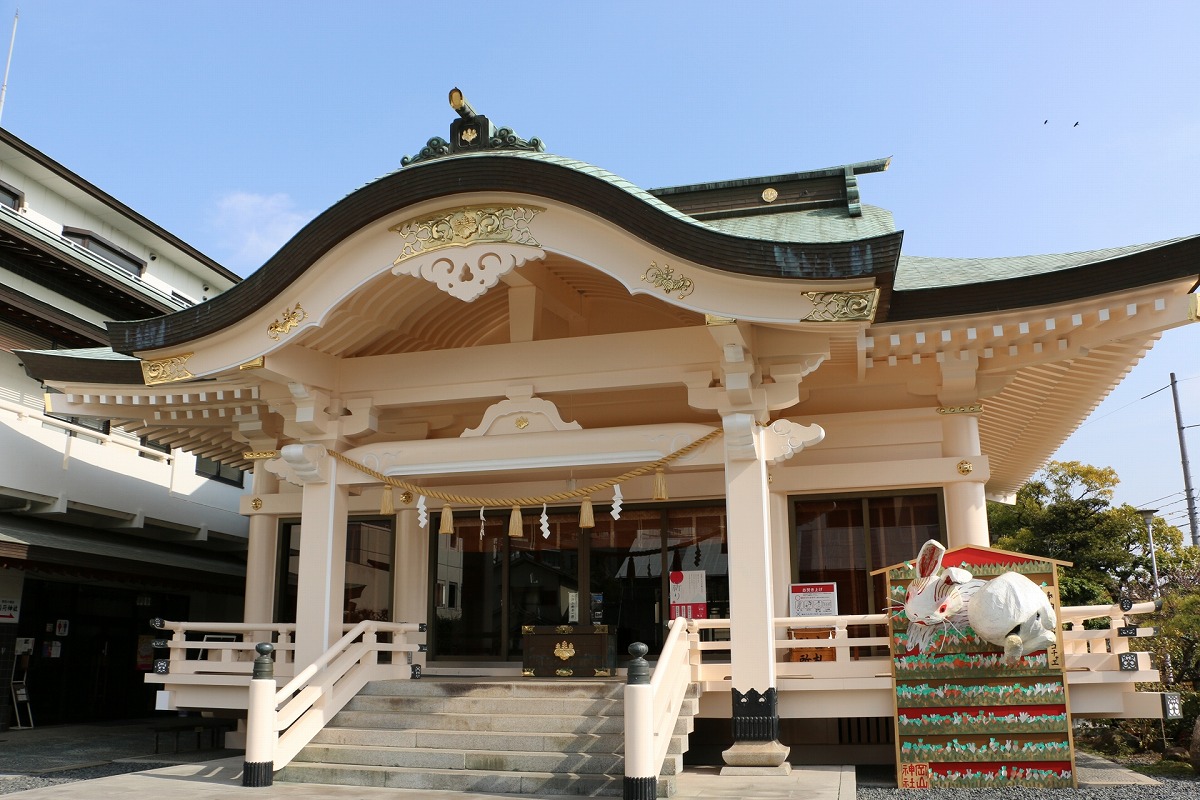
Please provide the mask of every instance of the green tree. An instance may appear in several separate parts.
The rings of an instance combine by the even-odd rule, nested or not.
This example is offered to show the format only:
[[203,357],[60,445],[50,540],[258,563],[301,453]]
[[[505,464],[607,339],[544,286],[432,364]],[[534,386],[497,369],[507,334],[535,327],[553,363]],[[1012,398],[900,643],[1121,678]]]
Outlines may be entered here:
[[1136,510],[1128,506],[1113,508],[1112,501],[1113,491],[1119,480],[1113,469],[1096,467],[1073,461],[1051,463],[1019,489],[1014,505],[989,504],[989,523],[993,547],[1071,562],[1072,566],[1060,572],[1060,592],[1063,605],[1090,605],[1116,602],[1130,587],[1148,582],[1149,564],[1144,525]]
[[1163,664],[1162,655],[1170,655],[1176,678],[1181,681],[1200,681],[1200,548],[1185,545],[1181,531],[1157,516],[1152,522],[1159,577],[1158,587],[1153,581],[1147,529],[1141,515],[1130,505],[1112,506],[1113,491],[1119,480],[1114,470],[1073,462],[1052,462],[1018,490],[1014,505],[989,504],[988,515],[993,547],[1071,562],[1072,566],[1062,569],[1059,576],[1061,601],[1064,606],[1111,604],[1125,597],[1135,601],[1163,598],[1163,612],[1138,619],[1140,625],[1158,625],[1161,635],[1139,642],[1156,652],[1155,664]]

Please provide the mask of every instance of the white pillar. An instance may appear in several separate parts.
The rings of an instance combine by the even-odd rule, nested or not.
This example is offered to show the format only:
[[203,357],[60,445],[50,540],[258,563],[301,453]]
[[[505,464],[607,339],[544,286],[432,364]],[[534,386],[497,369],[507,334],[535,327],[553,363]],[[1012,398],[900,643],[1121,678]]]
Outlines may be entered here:
[[[269,623],[273,621],[278,551],[278,516],[266,514],[252,514],[249,519],[246,576],[243,621],[247,623]],[[257,497],[275,494],[278,490],[278,477],[266,470],[264,461],[258,461],[252,475],[252,496]]]
[[313,662],[342,636],[346,538],[348,511],[348,487],[337,485],[340,463],[323,454],[326,480],[305,482],[303,486],[301,529],[297,586],[297,620],[295,665],[298,672]]
[[420,623],[428,621],[429,542],[430,538],[430,528],[419,528],[416,508],[399,509],[396,518],[396,551],[393,562],[394,576],[394,620],[401,622]]
[[751,414],[732,414],[725,416],[727,517],[730,605],[731,665],[733,700],[733,746],[723,754],[728,770],[776,768],[785,773],[788,748],[779,744],[774,637],[773,580],[768,482],[761,435]]
[[[972,545],[986,547],[990,545],[989,531],[986,512],[986,503],[983,480],[969,478],[972,473],[968,472],[966,479],[950,483],[945,486],[945,497],[947,517],[948,544],[950,548]],[[977,413],[969,412],[947,413],[943,418],[943,455],[962,459],[960,463],[972,464],[972,459],[977,459],[981,454]]]

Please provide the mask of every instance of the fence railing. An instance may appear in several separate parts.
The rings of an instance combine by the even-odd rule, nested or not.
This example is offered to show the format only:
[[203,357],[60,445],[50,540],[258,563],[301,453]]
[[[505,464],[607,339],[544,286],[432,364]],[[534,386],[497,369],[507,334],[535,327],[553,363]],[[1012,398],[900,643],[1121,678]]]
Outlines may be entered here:
[[190,675],[229,676],[239,684],[252,673],[256,642],[269,642],[275,646],[275,675],[281,677],[291,677],[294,673],[294,647],[296,624],[179,622],[156,619],[151,621],[151,626],[171,633],[171,639],[155,641],[156,649],[168,649],[168,658],[155,660],[155,674],[177,676]]
[[[382,652],[414,654],[423,650],[421,645],[408,639],[414,634],[423,634],[425,626],[412,623],[390,623],[365,620],[355,625],[336,643],[312,664],[308,666],[276,693],[274,700],[276,708],[275,729],[278,733],[273,766],[277,770],[287,764],[370,680],[409,678],[415,673],[409,663],[383,665],[379,663],[378,655]],[[391,634],[392,642],[378,641],[379,633]]]
[[[888,614],[787,617],[774,619],[777,674],[780,678],[806,678],[884,677],[890,675],[889,655]],[[1156,629],[1129,624],[1127,617],[1152,613],[1158,608],[1153,600],[1130,605],[1123,610],[1120,604],[1064,607],[1059,610],[1060,624],[1070,623],[1063,633],[1065,665],[1068,672],[1124,672],[1123,682],[1151,680],[1145,673],[1151,669],[1148,654],[1130,649],[1130,639],[1155,635]],[[694,646],[700,656],[699,663],[693,667],[693,679],[699,681],[721,681],[729,674],[727,657],[717,658],[731,650],[729,619],[698,619],[689,621],[689,629],[701,639]],[[1108,628],[1100,630],[1084,629],[1086,621],[1108,618]],[[1138,661],[1135,669],[1127,656],[1122,665],[1121,654],[1133,654]]]
[[640,658],[646,651],[645,645],[637,644],[630,648],[636,657],[629,667],[629,682],[624,692],[625,746],[625,782],[641,785],[641,790],[634,792],[633,796],[655,797],[658,793],[649,789],[656,784],[671,743],[682,706],[692,681],[693,647],[697,642],[695,634],[689,632],[688,619],[680,617],[672,620],[661,651],[649,680],[645,681],[646,662]]
[[172,458],[171,453],[143,446],[136,437],[122,432],[108,433],[92,428],[71,423],[47,414],[41,410],[0,398],[0,411],[8,412],[17,417],[18,421],[27,420],[46,428],[55,429],[72,437],[86,438],[103,445],[109,445],[125,448],[143,457],[170,465]]

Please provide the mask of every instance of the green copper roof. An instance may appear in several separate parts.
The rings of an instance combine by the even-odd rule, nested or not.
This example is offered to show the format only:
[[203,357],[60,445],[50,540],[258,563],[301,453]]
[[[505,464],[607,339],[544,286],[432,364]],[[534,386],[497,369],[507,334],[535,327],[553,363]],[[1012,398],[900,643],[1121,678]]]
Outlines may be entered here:
[[743,217],[706,220],[704,224],[728,234],[750,238],[794,242],[822,242],[849,241],[891,233],[896,230],[891,212],[880,207],[861,205],[863,215],[851,218],[844,207],[835,207]]
[[1152,243],[1074,253],[992,258],[944,258],[901,255],[894,290],[901,291],[938,288],[1035,276],[1078,267],[1169,245],[1193,237],[1183,237]]
[[400,169],[386,174],[364,185],[369,185],[402,171],[408,173],[446,160],[464,161],[475,159],[511,158],[544,162],[564,167],[600,179],[637,197],[652,206],[672,216],[696,225],[702,224],[655,197],[631,182],[595,165],[550,153],[514,150],[487,150],[479,152],[447,156],[438,161],[428,161],[416,162]]
[[[438,160],[417,162],[369,182],[374,183],[400,171],[411,172],[434,163],[456,160],[507,158],[546,162],[602,180],[637,198],[648,205],[688,224],[712,229],[735,236],[773,241],[800,242],[847,242],[893,233],[896,229],[890,212],[882,208],[863,205],[863,217],[851,218],[845,208],[830,208],[747,217],[700,221],[680,211],[634,183],[595,165],[550,153],[513,150],[488,150],[474,153],[451,155]],[[714,186],[769,182],[784,177],[808,177],[844,174],[845,166],[788,175],[723,182]],[[868,173],[886,168],[887,159],[849,166]],[[687,189],[698,187],[672,187],[655,192],[669,192],[676,188]]]

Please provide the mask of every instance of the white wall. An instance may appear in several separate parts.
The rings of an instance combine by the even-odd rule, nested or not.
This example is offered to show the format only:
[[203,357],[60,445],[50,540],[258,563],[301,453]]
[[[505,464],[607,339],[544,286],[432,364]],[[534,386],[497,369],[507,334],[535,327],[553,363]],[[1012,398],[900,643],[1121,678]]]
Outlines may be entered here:
[[61,235],[64,226],[86,229],[142,259],[147,265],[142,277],[145,282],[169,293],[174,289],[198,302],[204,297],[213,297],[229,285],[228,279],[215,274],[198,264],[186,265],[175,260],[165,248],[155,242],[155,237],[136,238],[97,215],[89,212],[44,184],[17,169],[12,163],[0,161],[0,179],[25,193],[25,206],[20,212],[23,217],[56,235]]

